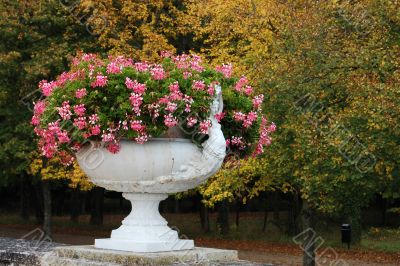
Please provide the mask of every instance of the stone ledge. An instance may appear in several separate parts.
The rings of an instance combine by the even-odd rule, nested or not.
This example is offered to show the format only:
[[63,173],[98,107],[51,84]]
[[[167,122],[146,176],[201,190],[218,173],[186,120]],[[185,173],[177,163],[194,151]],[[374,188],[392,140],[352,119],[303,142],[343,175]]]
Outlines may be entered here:
[[208,248],[203,248],[197,247],[192,250],[173,251],[167,252],[144,253],[120,251],[101,249],[96,248],[92,246],[66,246],[64,247],[58,247],[54,249],[57,257],[67,259],[80,259],[88,261],[121,265],[170,265],[185,264],[208,265],[211,263],[226,262],[233,262],[238,261],[237,251],[233,250],[227,250]]
[[238,260],[237,251],[197,247],[192,250],[187,250],[168,252],[146,253],[140,253],[99,249],[89,246],[69,246],[62,244],[44,241],[39,241],[40,238],[31,237],[30,240],[22,239],[16,239],[0,237],[0,266],[7,265],[52,266],[112,266],[135,265],[147,265],[145,266],[160,265],[211,266],[271,266],[271,264],[263,264]]

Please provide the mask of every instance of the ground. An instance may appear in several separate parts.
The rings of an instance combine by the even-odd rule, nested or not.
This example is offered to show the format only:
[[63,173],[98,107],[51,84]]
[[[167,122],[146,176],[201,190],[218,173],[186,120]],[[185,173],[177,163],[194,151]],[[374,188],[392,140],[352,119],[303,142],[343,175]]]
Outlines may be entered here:
[[[281,265],[301,265],[302,259],[301,248],[293,242],[280,240],[273,236],[273,232],[267,227],[267,232],[254,231],[257,229],[250,226],[251,222],[257,221],[256,217],[251,215],[242,217],[239,227],[243,229],[240,233],[233,226],[230,239],[224,239],[220,236],[211,233],[201,234],[195,232],[195,228],[199,227],[196,214],[167,214],[167,218],[171,226],[180,223],[181,237],[194,238],[197,246],[204,246],[239,250],[239,257],[244,260]],[[319,265],[333,265],[334,261],[342,260],[348,264],[358,266],[365,265],[369,266],[376,265],[400,265],[400,251],[397,243],[389,237],[395,235],[395,239],[400,240],[397,235],[397,231],[377,232],[371,231],[364,238],[365,243],[371,248],[361,246],[353,247],[349,250],[336,244],[333,240],[328,241],[317,251],[324,256],[319,257]],[[79,225],[70,224],[69,217],[54,217],[54,227],[53,240],[56,242],[79,245],[86,244],[93,244],[95,238],[109,237],[110,230],[116,227],[123,217],[122,215],[105,215],[104,226],[91,226],[87,224],[88,217],[82,216]],[[15,215],[1,215],[0,222],[0,236],[20,238],[37,227],[32,221],[24,224],[19,221]],[[379,238],[375,241],[374,235],[379,233]],[[241,239],[236,235],[242,235]],[[256,235],[260,235],[257,240]],[[339,266],[344,264],[336,264]]]

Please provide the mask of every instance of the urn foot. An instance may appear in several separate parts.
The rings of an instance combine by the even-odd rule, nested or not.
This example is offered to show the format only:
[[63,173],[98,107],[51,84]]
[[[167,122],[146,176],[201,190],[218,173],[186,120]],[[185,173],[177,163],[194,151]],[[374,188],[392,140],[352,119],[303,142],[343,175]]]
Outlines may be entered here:
[[168,227],[167,222],[160,214],[158,209],[160,201],[165,199],[169,196],[167,194],[139,193],[123,193],[124,197],[132,202],[132,212],[122,221],[122,225],[117,229],[112,231],[111,238],[105,239],[95,239],[95,248],[140,252],[150,252],[171,251],[193,249],[194,245],[193,240],[180,240],[177,232]]

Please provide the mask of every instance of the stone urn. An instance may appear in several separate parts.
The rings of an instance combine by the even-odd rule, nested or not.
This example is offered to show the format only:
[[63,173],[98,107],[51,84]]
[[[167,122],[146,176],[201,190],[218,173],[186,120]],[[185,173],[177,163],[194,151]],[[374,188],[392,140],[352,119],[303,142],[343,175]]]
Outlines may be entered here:
[[213,125],[209,128],[209,138],[199,147],[189,139],[173,138],[154,138],[143,144],[139,144],[133,141],[122,140],[120,151],[116,154],[112,154],[99,144],[93,143],[84,147],[76,154],[77,160],[81,168],[87,175],[93,183],[108,190],[123,192],[123,197],[130,201],[132,205],[131,213],[122,221],[122,225],[117,229],[113,230],[109,239],[95,239],[95,248],[140,252],[155,252],[194,249],[194,240],[179,239],[177,232],[169,227],[166,220],[159,213],[159,203],[168,197],[170,193],[182,192],[196,187],[218,171],[222,164],[226,154],[226,146],[225,139],[221,130],[221,126],[214,117],[215,114],[222,111],[223,107],[221,92],[221,88],[216,86],[216,96],[211,107],[210,119]]

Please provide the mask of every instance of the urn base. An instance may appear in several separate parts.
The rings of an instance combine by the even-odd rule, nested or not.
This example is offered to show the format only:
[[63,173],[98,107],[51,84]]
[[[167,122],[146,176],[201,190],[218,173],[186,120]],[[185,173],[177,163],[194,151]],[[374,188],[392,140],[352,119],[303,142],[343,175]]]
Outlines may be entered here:
[[146,193],[123,193],[123,197],[130,201],[132,205],[132,211],[122,222],[122,224],[119,228],[112,231],[111,238],[103,239],[95,239],[95,248],[138,252],[150,252],[173,251],[186,250],[194,248],[194,240],[180,239],[177,231],[170,228],[166,220],[159,214],[159,203],[168,197],[168,194]]
[[95,247],[103,249],[116,250],[136,252],[157,252],[170,251],[189,250],[194,248],[194,240],[178,239],[171,242],[139,242],[130,240],[126,240],[107,238],[109,239],[95,239]]

